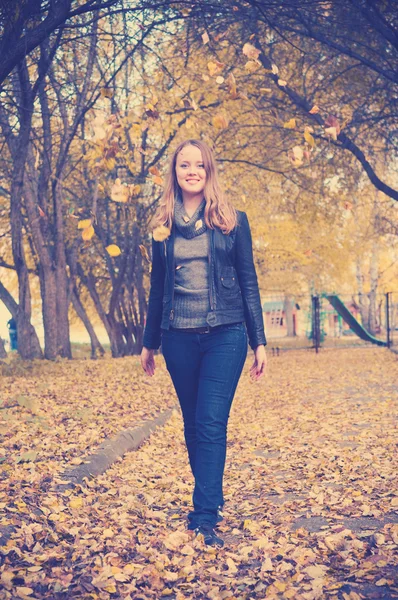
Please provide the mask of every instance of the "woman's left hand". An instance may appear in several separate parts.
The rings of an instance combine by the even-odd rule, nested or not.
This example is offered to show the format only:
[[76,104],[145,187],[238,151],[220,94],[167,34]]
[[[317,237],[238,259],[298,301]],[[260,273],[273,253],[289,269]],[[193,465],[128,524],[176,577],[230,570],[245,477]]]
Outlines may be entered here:
[[264,345],[259,345],[254,351],[255,356],[255,360],[250,370],[250,375],[253,381],[256,381],[263,376],[267,366],[267,359],[265,347]]

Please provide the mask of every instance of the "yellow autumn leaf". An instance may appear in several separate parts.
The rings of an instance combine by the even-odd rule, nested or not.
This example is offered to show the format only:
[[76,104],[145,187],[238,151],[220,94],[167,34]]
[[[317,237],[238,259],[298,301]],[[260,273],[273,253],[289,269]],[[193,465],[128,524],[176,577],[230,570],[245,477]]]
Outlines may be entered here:
[[108,528],[104,530],[102,534],[102,537],[106,539],[108,538],[112,538],[115,534],[114,530],[110,529],[112,528]]
[[78,223],[78,229],[85,229],[89,227],[92,223],[92,220],[90,219],[83,219],[85,220],[80,220]]
[[315,565],[317,564],[306,567],[302,570],[307,573],[310,577],[314,579],[324,577],[325,574],[328,568],[324,565]]
[[278,84],[280,87],[284,87],[287,86],[287,82],[286,81],[282,79],[278,79]]
[[74,497],[69,500],[69,505],[70,507],[75,509],[80,508],[83,506],[83,498],[81,497]]
[[228,120],[226,116],[224,115],[218,114],[220,115],[215,115],[212,120],[212,122],[213,126],[217,129],[226,129],[228,126]]
[[283,127],[287,129],[295,129],[296,125],[296,121],[295,118],[292,118],[288,121],[284,122]]
[[221,73],[225,65],[225,64],[218,61],[209,61],[207,65],[207,67],[211,76]]
[[104,161],[106,168],[110,171],[111,171],[115,168],[116,164],[116,162],[114,158],[110,158]]
[[153,182],[157,185],[161,186],[163,185],[163,181],[162,177],[158,176],[154,176],[153,178]]
[[15,588],[17,593],[19,597],[28,596],[30,596],[34,591],[32,588],[23,586],[19,586]]
[[163,225],[160,225],[154,229],[152,234],[155,241],[159,241],[161,242],[168,238],[170,236],[171,232],[169,228]]
[[94,229],[92,225],[88,226],[90,227],[85,228],[82,232],[82,238],[84,241],[88,241],[91,240],[94,235]]
[[130,187],[130,191],[131,195],[138,196],[141,190],[141,186],[138,184],[132,184]]
[[279,72],[279,71],[278,67],[274,64],[272,64],[271,71],[274,74],[278,74]]
[[305,130],[304,133],[304,138],[307,143],[313,148],[315,147],[315,140],[314,138],[308,130]]
[[120,255],[121,253],[120,247],[114,244],[110,244],[112,245],[109,245],[105,248],[108,253],[111,257],[115,257]]
[[229,574],[233,574],[237,573],[238,569],[236,566],[236,565],[232,558],[227,558],[226,561],[227,566],[228,564],[228,569],[227,573]]
[[209,41],[209,36],[206,30],[202,35],[202,40],[204,45],[208,43]]

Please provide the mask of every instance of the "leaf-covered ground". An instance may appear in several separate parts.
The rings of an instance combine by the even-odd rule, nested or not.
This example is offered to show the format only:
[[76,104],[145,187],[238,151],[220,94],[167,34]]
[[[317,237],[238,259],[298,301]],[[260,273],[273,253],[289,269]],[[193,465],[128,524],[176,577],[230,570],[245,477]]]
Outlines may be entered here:
[[[219,600],[274,598],[321,599],[398,598],[398,410],[398,357],[384,349],[364,349],[290,352],[270,358],[267,376],[254,384],[247,375],[253,359],[251,351],[238,387],[229,419],[227,461],[224,478],[225,518],[218,529],[226,544],[222,549],[208,548],[186,528],[186,515],[191,510],[192,478],[185,448],[180,410],[174,412],[167,425],[155,432],[146,443],[84,487],[55,493],[51,488],[66,465],[95,449],[101,440],[176,403],[162,357],[158,355],[156,376],[147,380],[136,359],[65,362],[43,368],[34,383],[32,377],[4,378],[7,402],[18,396],[34,397],[50,427],[46,430],[30,420],[33,409],[22,405],[7,410],[17,411],[18,425],[10,417],[4,426],[12,428],[10,439],[5,431],[0,498],[0,525],[17,527],[10,540],[0,550],[0,581],[3,586],[0,598],[45,598],[202,599]],[[22,453],[36,449],[38,455],[19,460]],[[75,417],[78,410],[89,410],[89,418]]]

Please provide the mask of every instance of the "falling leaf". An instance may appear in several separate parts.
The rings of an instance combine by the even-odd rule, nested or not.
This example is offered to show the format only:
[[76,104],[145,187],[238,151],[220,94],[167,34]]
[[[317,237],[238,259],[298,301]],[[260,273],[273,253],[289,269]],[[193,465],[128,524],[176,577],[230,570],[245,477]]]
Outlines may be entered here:
[[310,109],[309,113],[312,114],[316,114],[320,112],[320,108],[316,105],[315,105]]
[[161,242],[168,238],[170,236],[171,232],[169,228],[163,225],[159,226],[154,229],[152,234],[155,241],[159,241]]
[[202,34],[202,38],[203,44],[207,44],[209,41],[209,36],[207,32],[206,31]]
[[195,224],[195,230],[201,229],[200,228],[203,226],[203,222],[200,218]]
[[121,253],[120,247],[114,244],[110,244],[112,245],[109,245],[105,248],[108,253],[111,257],[116,257],[120,255]]
[[78,229],[85,229],[89,227],[92,223],[92,220],[90,219],[83,219],[85,220],[80,220],[78,223]]
[[188,216],[184,215],[183,215],[182,219],[183,217],[183,219],[186,223],[190,221],[190,218]]
[[85,228],[82,232],[82,238],[84,241],[88,241],[91,240],[94,235],[94,228],[91,224],[89,227]]
[[217,76],[216,81],[217,84],[222,84],[224,81],[224,77],[220,76]]
[[279,72],[279,71],[278,67],[274,64],[272,64],[271,71],[274,74],[278,74]]
[[292,118],[288,121],[284,122],[283,127],[287,129],[295,129],[296,125],[296,121],[295,118]]

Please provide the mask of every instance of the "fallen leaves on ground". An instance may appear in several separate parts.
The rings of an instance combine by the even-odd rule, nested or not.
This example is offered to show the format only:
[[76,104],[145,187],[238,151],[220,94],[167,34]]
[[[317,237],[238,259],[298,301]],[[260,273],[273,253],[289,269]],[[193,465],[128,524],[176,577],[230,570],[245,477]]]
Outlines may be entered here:
[[[29,503],[38,491],[35,469],[19,465],[3,477],[0,504],[3,524],[12,524],[18,528],[0,552],[4,562],[0,568],[1,598],[121,598],[125,599],[168,598],[179,600],[192,597],[214,600],[286,598],[309,600],[331,598],[348,599],[396,597],[398,564],[397,417],[397,357],[385,349],[355,349],[291,352],[269,358],[268,374],[255,384],[248,375],[253,358],[249,356],[234,399],[228,427],[227,461],[224,478],[224,521],[217,527],[226,544],[223,549],[208,548],[186,528],[186,515],[192,508],[193,478],[189,468],[180,411],[174,411],[172,418],[136,451],[130,453],[101,476],[83,486],[60,493],[49,491],[40,497],[39,511],[33,512]],[[75,386],[71,372],[63,373],[70,365],[53,365],[60,385],[53,381],[52,395],[47,395],[48,414],[58,419],[63,409],[69,415],[85,399],[94,412],[88,422],[77,422],[70,440],[84,451],[88,442],[86,435],[92,425],[103,435],[110,427],[113,433],[124,428],[129,409],[110,410],[106,400],[111,389],[123,388],[131,407],[146,405],[139,415],[174,404],[162,357],[157,356],[157,373],[147,388],[136,361],[130,358],[77,366]],[[41,433],[40,452],[46,440],[54,446],[56,436],[50,431]],[[55,468],[55,457],[65,460],[55,447],[47,469]],[[135,380],[137,388],[128,392],[124,377]],[[110,413],[108,428],[97,425]],[[24,382],[18,379],[13,386],[20,387]],[[100,378],[100,371],[106,368],[107,375]]]

